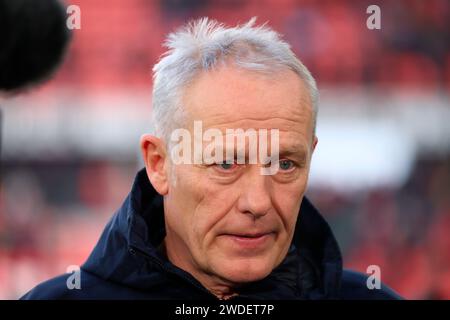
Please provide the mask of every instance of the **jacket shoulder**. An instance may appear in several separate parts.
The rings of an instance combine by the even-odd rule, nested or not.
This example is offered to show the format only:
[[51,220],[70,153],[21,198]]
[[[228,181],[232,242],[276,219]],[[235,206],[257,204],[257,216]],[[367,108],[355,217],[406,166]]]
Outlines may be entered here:
[[[63,274],[46,281],[38,285],[20,298],[22,300],[64,300],[87,299],[94,299],[98,298],[115,299],[120,298],[120,294],[117,294],[117,285],[108,281],[106,281],[92,274],[81,269],[80,276],[80,284],[79,288],[71,288],[68,284],[72,283],[71,274]],[[113,291],[117,295],[110,296]]]
[[381,283],[380,289],[375,288],[369,289],[367,285],[367,281],[369,277],[369,275],[354,271],[348,270],[344,270],[342,274],[340,294],[340,298],[346,300],[395,300],[402,299],[402,297],[392,289],[383,283]]
[[[70,274],[63,274],[58,276],[41,283],[28,292],[19,299],[24,300],[42,300],[65,299],[69,299],[73,295],[71,291],[67,285],[67,281]],[[77,290],[76,288],[72,290]]]

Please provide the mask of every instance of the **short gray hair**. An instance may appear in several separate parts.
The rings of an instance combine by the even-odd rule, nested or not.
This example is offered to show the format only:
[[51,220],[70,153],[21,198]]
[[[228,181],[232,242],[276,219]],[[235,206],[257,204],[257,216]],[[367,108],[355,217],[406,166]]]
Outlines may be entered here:
[[224,63],[231,58],[237,66],[249,70],[263,73],[270,70],[287,68],[292,70],[300,76],[309,92],[313,111],[313,126],[315,131],[319,95],[315,80],[307,69],[295,55],[290,48],[289,44],[283,40],[279,34],[265,24],[255,27],[256,18],[254,17],[243,25],[228,28],[214,20],[203,18],[190,22],[184,27],[168,35],[164,44],[168,49],[153,69],[153,86],[151,130],[153,134],[169,140],[171,131],[176,124],[180,125],[181,117],[185,113],[182,107],[182,93],[184,88],[202,71],[210,70],[220,62]]

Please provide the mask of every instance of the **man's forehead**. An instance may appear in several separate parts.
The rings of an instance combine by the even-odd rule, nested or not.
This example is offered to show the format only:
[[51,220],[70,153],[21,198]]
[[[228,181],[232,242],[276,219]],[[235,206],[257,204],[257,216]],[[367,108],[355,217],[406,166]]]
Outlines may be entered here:
[[192,130],[194,121],[202,121],[203,131],[212,128],[220,130],[225,135],[227,129],[241,129],[245,130],[252,129],[278,129],[281,135],[285,133],[297,135],[310,136],[313,130],[313,114],[308,94],[300,78],[292,71],[275,75],[271,78],[267,75],[263,76],[225,68],[210,74],[204,73],[188,87],[184,93],[185,126]]
[[194,121],[201,121],[205,129],[212,128],[216,128],[220,130],[225,134],[226,129],[231,128],[252,129],[277,129],[281,131],[302,131],[310,126],[312,121],[312,109],[309,107],[304,107],[299,104],[295,105],[284,104],[280,103],[271,105],[267,104],[252,108],[237,108],[217,107],[221,101],[212,101],[214,104],[206,104],[201,108],[198,107],[188,108],[186,114],[186,119],[191,128]]
[[261,119],[253,118],[246,118],[238,115],[232,118],[216,116],[211,118],[203,117],[200,119],[189,119],[186,128],[193,133],[195,129],[205,132],[219,132],[225,138],[233,139],[244,138],[247,140],[251,137],[262,138],[270,138],[271,132],[277,131],[280,138],[280,143],[288,149],[293,149],[303,140],[307,141],[311,140],[312,130],[312,122],[310,117],[303,116],[292,119],[287,117],[269,117]]

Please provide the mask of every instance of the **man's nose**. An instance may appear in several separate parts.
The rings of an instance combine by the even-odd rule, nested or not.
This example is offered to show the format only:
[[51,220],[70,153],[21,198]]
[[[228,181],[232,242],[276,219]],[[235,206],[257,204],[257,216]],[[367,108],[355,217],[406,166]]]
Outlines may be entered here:
[[270,190],[271,186],[270,176],[261,175],[259,167],[255,165],[247,174],[245,181],[241,195],[238,202],[238,210],[241,212],[253,215],[255,219],[266,215],[272,207],[271,194]]

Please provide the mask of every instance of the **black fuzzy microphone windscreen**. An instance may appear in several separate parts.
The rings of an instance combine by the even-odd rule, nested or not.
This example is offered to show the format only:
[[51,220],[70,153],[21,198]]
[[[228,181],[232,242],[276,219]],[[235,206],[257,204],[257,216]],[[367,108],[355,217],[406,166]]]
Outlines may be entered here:
[[0,91],[11,92],[27,88],[50,77],[62,60],[72,34],[66,25],[66,14],[64,5],[57,0],[0,0]]

